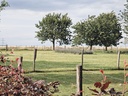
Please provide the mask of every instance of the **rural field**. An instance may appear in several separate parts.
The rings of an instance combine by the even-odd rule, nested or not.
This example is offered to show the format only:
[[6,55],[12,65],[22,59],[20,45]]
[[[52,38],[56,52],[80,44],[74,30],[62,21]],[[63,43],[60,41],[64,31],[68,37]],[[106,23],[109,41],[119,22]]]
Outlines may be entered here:
[[[60,82],[59,91],[59,92],[54,94],[54,96],[70,96],[71,94],[76,92],[76,66],[81,64],[81,55],[79,54],[64,53],[60,53],[53,51],[37,51],[37,55],[36,62],[35,72],[33,72],[33,59],[34,51],[25,50],[17,51],[14,50],[13,54],[10,54],[10,51],[4,52],[2,53],[9,54],[8,57],[10,60],[14,60],[18,57],[23,56],[23,68],[25,72],[25,76],[29,76],[30,77],[34,80],[44,80],[47,82],[58,81]],[[121,70],[117,70],[117,52],[111,53],[101,52],[97,51],[93,53],[95,54],[84,54],[83,71],[83,89],[82,91],[84,95],[82,96],[91,96],[92,92],[88,89],[88,87],[94,89],[95,89],[94,84],[94,83],[98,81],[100,82],[102,79],[102,75],[100,71],[98,70],[102,69],[104,70],[104,74],[107,76],[107,80],[111,82],[110,86],[108,87],[110,88],[114,87],[116,91],[122,91],[123,89],[122,83],[124,82],[124,69],[123,71],[124,65],[124,60],[128,61],[128,55],[126,54],[121,54],[120,57],[120,66]],[[6,63],[7,66],[10,63]],[[13,66],[17,66],[15,63]],[[3,65],[1,62],[0,64]],[[127,69],[126,72],[128,72]]]

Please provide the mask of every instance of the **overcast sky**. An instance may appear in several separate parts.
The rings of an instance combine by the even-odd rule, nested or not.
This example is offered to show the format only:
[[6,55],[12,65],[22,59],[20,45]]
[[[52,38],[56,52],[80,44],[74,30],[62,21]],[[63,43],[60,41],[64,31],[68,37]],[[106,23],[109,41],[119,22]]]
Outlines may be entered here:
[[[41,44],[41,42],[36,38],[35,37],[35,31],[38,30],[35,26],[43,17],[49,13],[53,13],[53,12],[57,13],[61,13],[63,14],[68,13],[68,15],[72,20],[73,24],[74,24],[79,21],[85,19],[87,19],[88,15],[98,15],[104,12],[105,13],[113,11],[117,14],[119,13],[119,11],[124,9],[124,5],[126,2],[126,0],[5,0],[9,3],[10,7],[5,8],[0,14],[0,20],[1,18],[0,25],[0,45],[2,44],[15,45],[20,46],[18,45],[24,46],[28,45],[29,46],[34,46],[41,45],[48,46],[52,45],[51,43],[47,42],[45,44]],[[1,3],[2,0],[0,0]]]

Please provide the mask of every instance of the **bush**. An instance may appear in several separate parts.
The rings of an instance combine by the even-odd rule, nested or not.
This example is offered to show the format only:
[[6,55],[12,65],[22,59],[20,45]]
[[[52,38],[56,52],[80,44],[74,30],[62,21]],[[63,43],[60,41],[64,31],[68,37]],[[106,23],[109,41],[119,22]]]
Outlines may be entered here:
[[[6,58],[5,55],[2,54],[0,57],[0,60],[3,64],[7,62],[8,61],[10,61],[10,65],[8,67],[7,65],[5,66],[0,65],[0,96],[50,96],[56,92],[60,91],[59,90],[58,87],[59,83],[58,81],[47,83],[43,80],[35,81],[34,82],[31,78],[27,77],[24,76],[24,72],[22,68],[22,64],[20,60],[19,61],[19,57],[18,59],[17,57],[15,61],[11,60],[8,59],[10,58]],[[16,63],[18,63],[18,66],[19,67],[15,68],[11,65]],[[11,54],[13,53],[12,51]]]
[[121,54],[128,54],[128,51],[120,51]]
[[[81,54],[82,53],[82,49],[76,48],[66,48],[68,49],[63,48],[59,48],[55,50],[55,52],[66,53]],[[84,51],[84,54],[93,54],[93,51],[87,50],[88,51]]]
[[11,66],[1,66],[0,64],[0,96],[51,96],[51,94],[52,94],[59,91],[58,88],[59,82],[51,82],[47,84],[46,84],[44,80],[35,81],[34,82],[31,78],[23,76],[19,70],[17,69],[19,68],[14,68]]

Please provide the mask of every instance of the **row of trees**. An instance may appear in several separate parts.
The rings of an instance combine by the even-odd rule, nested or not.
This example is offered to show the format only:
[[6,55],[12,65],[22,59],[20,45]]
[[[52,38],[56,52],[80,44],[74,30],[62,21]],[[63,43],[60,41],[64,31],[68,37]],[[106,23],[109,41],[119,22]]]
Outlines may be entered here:
[[[88,19],[81,21],[78,22],[72,26],[72,21],[68,16],[68,14],[61,15],[63,14],[59,13],[55,13],[51,14],[51,13],[48,14],[44,17],[42,19],[36,26],[39,30],[35,33],[37,33],[36,37],[40,40],[42,41],[42,43],[47,40],[50,40],[53,44],[53,50],[55,50],[55,42],[59,42],[60,45],[64,44],[68,44],[77,45],[85,44],[90,46],[90,50],[92,50],[92,46],[95,45],[105,46],[107,52],[107,47],[114,45],[115,46],[119,44],[119,40],[122,38],[121,25],[118,18],[113,11],[109,13],[103,13],[96,17],[97,16],[88,16]],[[126,5],[125,3],[125,7],[124,11],[121,12],[120,16],[124,22],[124,27],[123,27],[125,31],[124,31],[127,35],[128,31],[128,0]],[[71,32],[70,28],[71,30],[72,27],[74,30],[75,31]]]
[[118,42],[122,37],[122,33],[120,32],[121,28],[120,23],[119,25],[118,20],[114,12],[110,12],[112,13],[103,13],[98,16],[99,17],[92,16],[88,17],[88,19],[84,21],[80,22],[79,22],[72,27],[76,30],[73,32],[77,34],[75,35],[73,40],[73,44],[82,44],[84,43],[90,46],[90,50],[92,50],[92,46],[95,45],[105,46],[105,47],[107,51],[107,47],[112,45],[116,46],[118,43]]

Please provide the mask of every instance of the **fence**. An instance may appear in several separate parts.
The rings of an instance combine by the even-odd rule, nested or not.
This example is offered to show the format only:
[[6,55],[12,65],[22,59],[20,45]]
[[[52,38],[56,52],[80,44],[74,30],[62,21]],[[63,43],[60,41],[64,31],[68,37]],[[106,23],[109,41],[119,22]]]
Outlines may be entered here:
[[10,50],[14,49],[17,50],[33,50],[35,48],[39,50],[46,50],[47,51],[52,50],[52,49],[51,45],[50,47],[44,46],[14,46],[4,45],[0,45],[0,49],[7,50],[7,51]]
[[[96,79],[93,78],[91,79],[86,78],[89,76],[86,76],[88,72],[89,74],[93,74],[96,75],[97,72],[95,71],[89,71],[85,72],[86,75],[84,76],[83,73],[83,59],[84,57],[82,53],[81,59],[82,57],[81,65],[77,65],[76,70],[76,86],[77,84],[76,96],[91,96],[92,94],[98,96],[102,96],[104,93],[104,95],[106,94],[110,94],[112,96],[123,96],[121,95],[125,96],[128,95],[128,89],[126,89],[126,85],[125,82],[127,82],[126,75],[126,70],[124,66],[124,73],[123,71],[122,76],[125,76],[121,79],[117,77],[111,76],[111,73],[110,75],[106,75],[103,70],[99,70],[99,74],[100,72],[102,73],[101,76],[102,74],[101,80],[97,79],[97,81],[95,81]],[[105,78],[110,78],[108,79],[113,81],[112,82],[112,83],[115,83],[120,82],[120,84],[115,86],[113,86],[106,91],[106,90],[109,86],[109,82],[110,84],[111,82],[111,81],[106,81],[108,80]],[[94,84],[93,88],[91,85],[91,89],[89,86],[86,86],[86,88],[83,88],[83,81],[87,82],[88,81],[92,83],[90,84]],[[120,52],[119,50],[117,57],[117,68],[119,71],[120,67]],[[115,88],[117,88],[117,86],[121,88],[119,89],[117,90],[119,91],[115,91]],[[90,92],[90,93],[85,91],[89,90]],[[98,87],[99,89],[97,92]],[[85,50],[81,51],[84,52],[84,51]],[[127,66],[126,64],[125,66]]]
[[4,49],[2,50],[6,49],[4,50],[8,51],[8,45],[0,45],[0,49]]
[[[76,95],[81,96],[85,96],[83,95],[90,96],[91,94],[86,93],[86,90],[90,90],[90,88],[86,87],[84,90],[83,86],[83,79],[86,83],[86,81],[93,83],[94,83],[98,81],[94,81],[96,80],[92,78],[93,79],[89,79],[85,76],[87,75],[83,76],[83,69],[84,57],[84,53],[83,55],[84,51],[85,50],[82,50],[81,59],[81,65],[77,65],[76,68],[76,84],[77,86],[76,91]],[[110,81],[112,79],[117,82],[117,81],[121,83],[119,84],[123,83],[123,79],[120,79],[120,78],[109,75],[106,75],[108,79],[109,77]],[[35,62],[37,55],[37,49],[34,49],[34,54],[33,67],[33,71],[35,71]],[[120,52],[119,50],[117,57],[117,68],[119,71],[120,67]],[[94,71],[84,71],[85,75],[87,73],[93,74],[94,75],[98,73],[100,75],[96,70],[96,72]],[[98,78],[99,82],[98,80],[99,83],[100,81]],[[104,74],[103,72],[102,75]],[[101,79],[102,81],[102,76]]]
[[[80,94],[80,96],[91,96],[91,93],[93,92],[89,91],[90,90],[86,87],[89,87],[90,88],[90,86],[91,86],[92,89],[93,88],[95,87],[93,86],[92,86],[95,82],[100,81],[102,80],[102,76],[99,71],[100,70],[93,70],[95,71],[88,70],[84,70],[83,66],[84,60],[84,54],[81,54],[81,63],[80,67],[79,64],[76,69],[77,71],[76,75],[77,77],[76,82],[77,80],[76,86],[77,84],[76,93],[76,94]],[[113,81],[111,82],[115,84],[114,85],[111,86],[114,87],[116,85],[116,86],[118,87],[122,87],[122,83],[124,82],[123,77],[123,72],[121,71],[122,72],[118,75],[113,76],[115,75],[112,74],[109,74],[109,70],[105,70],[106,74],[107,73],[106,75],[108,79],[108,80]],[[37,49],[35,49],[34,52],[33,59],[34,57],[33,62],[33,71],[37,70],[36,69],[36,64],[35,66],[37,54]],[[119,64],[120,60],[120,52],[118,52],[117,59],[117,69],[120,69],[120,62]],[[93,78],[94,75],[98,77],[97,78]],[[117,85],[116,84],[117,83],[120,83],[120,85]],[[122,75],[122,79],[118,77],[121,77]],[[89,84],[89,86],[86,85]],[[118,89],[119,90],[122,88]]]

